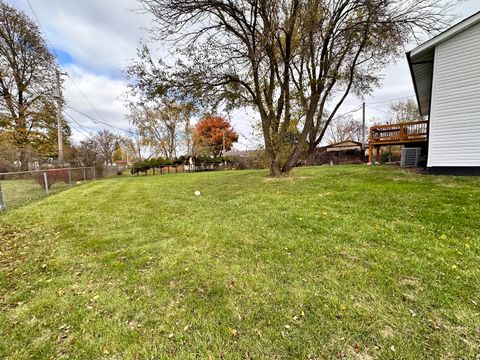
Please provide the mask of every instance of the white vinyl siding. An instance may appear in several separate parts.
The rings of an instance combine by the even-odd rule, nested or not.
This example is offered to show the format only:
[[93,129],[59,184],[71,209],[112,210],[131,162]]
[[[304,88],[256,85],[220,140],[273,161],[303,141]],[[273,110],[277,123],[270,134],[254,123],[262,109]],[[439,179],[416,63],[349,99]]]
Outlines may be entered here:
[[430,119],[428,167],[480,167],[480,24],[477,24],[450,38],[444,42],[437,45],[435,49],[432,98]]

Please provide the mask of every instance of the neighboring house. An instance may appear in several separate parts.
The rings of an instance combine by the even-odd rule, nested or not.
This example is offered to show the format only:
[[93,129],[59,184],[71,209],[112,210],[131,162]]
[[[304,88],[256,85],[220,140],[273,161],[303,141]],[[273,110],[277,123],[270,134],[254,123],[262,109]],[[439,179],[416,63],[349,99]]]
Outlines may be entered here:
[[362,144],[359,142],[347,140],[340,142],[322,147],[316,149],[315,159],[315,163],[320,165],[323,164],[327,164],[331,163],[336,164],[351,164],[362,163],[364,160],[364,153],[362,150]]
[[407,57],[410,67],[421,116],[428,116],[427,135],[427,169],[433,173],[469,173],[480,174],[480,11],[470,17],[407,53]]
[[127,167],[128,163],[128,161],[126,160],[119,160],[115,161],[114,167],[115,166],[120,167]]

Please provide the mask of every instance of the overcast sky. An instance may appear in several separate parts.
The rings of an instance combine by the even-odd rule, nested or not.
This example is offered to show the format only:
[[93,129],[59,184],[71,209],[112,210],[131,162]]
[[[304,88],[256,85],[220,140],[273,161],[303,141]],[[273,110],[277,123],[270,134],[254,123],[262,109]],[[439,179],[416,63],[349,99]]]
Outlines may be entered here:
[[[126,82],[121,72],[135,55],[139,39],[150,37],[144,29],[149,27],[151,19],[148,15],[133,11],[139,7],[137,0],[30,0],[31,5],[51,45],[55,50],[60,62],[69,75],[65,80],[65,96],[69,106],[85,113],[92,117],[127,130],[132,127],[125,118],[127,111],[124,105],[123,96],[126,90]],[[385,69],[381,88],[377,89],[372,96],[365,99],[367,103],[367,117],[388,120],[388,100],[413,96],[414,92],[407,63],[405,57],[400,57],[398,61]],[[233,112],[231,117],[234,126],[240,133],[240,141],[236,148],[242,149],[254,147],[254,141],[247,139],[252,132],[251,126],[253,113],[248,115],[243,110]],[[466,0],[458,3],[455,12],[460,20],[480,10],[480,0]],[[105,127],[67,109],[66,113],[91,132]],[[7,0],[7,2],[25,11],[30,17],[35,17],[26,0]],[[350,111],[361,104],[361,100],[350,96],[339,113]],[[69,119],[72,125],[74,141],[85,137],[85,131]],[[168,54],[168,50],[158,46],[156,50],[161,54]],[[360,111],[353,115],[358,118],[362,115]]]

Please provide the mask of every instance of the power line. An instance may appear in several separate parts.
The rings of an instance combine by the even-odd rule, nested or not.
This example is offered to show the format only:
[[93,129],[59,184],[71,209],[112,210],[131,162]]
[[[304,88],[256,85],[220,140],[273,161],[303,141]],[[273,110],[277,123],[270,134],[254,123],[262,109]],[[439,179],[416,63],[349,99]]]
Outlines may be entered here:
[[363,104],[353,108],[353,109],[349,111],[336,116],[331,120],[337,120],[349,114],[359,111],[361,109],[362,109]]
[[[85,127],[75,120],[68,112],[64,111],[64,112],[70,120],[76,124],[76,125],[80,128],[84,130],[82,131],[78,129],[77,130],[88,137],[91,137],[90,131]],[[86,132],[83,132],[84,131]]]
[[100,120],[96,119],[89,115],[81,111],[70,106],[66,105],[66,107],[72,110],[77,113],[86,117],[96,124],[102,124],[109,127],[114,128],[121,131],[132,134],[132,135],[136,135],[136,133],[130,130],[127,130]]
[[78,132],[80,134],[87,138],[90,138],[90,136],[88,135],[78,127],[73,125],[74,124],[69,124],[71,128]]
[[393,99],[381,101],[373,102],[369,102],[365,103],[368,105],[371,104],[376,105],[374,104],[379,104],[391,102],[396,101],[404,100],[412,98],[416,98],[415,97],[414,95],[406,97],[405,97]]
[[29,7],[33,15],[43,34],[44,38],[49,45],[50,45],[51,49],[56,57],[58,61],[60,66],[65,70],[65,69],[61,63],[60,62],[58,53],[55,50],[55,49],[47,37],[46,34],[45,30],[42,25],[33,7],[30,2],[30,0],[26,0]]
[[60,67],[66,72],[68,77],[86,101],[92,108],[94,110],[98,117],[104,120],[102,116],[98,110],[89,99],[79,86],[74,80],[68,73],[66,69],[60,61],[60,57],[56,51],[53,45],[49,40],[46,34],[45,30],[40,21],[33,7],[30,2],[30,0],[26,0],[31,11],[42,32],[44,37],[46,41],[49,45],[57,60]]
[[368,104],[366,104],[367,107],[373,110],[381,112],[388,115],[390,115],[392,114],[384,110],[379,109],[375,107],[373,107]]

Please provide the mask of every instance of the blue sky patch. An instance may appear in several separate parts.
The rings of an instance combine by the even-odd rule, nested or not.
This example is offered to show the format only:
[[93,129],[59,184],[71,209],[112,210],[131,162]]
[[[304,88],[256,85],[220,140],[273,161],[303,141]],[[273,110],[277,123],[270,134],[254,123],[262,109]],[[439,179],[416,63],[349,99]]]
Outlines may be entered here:
[[67,52],[59,48],[54,48],[55,53],[57,56],[58,61],[63,65],[67,65],[74,64],[75,62],[72,56]]

